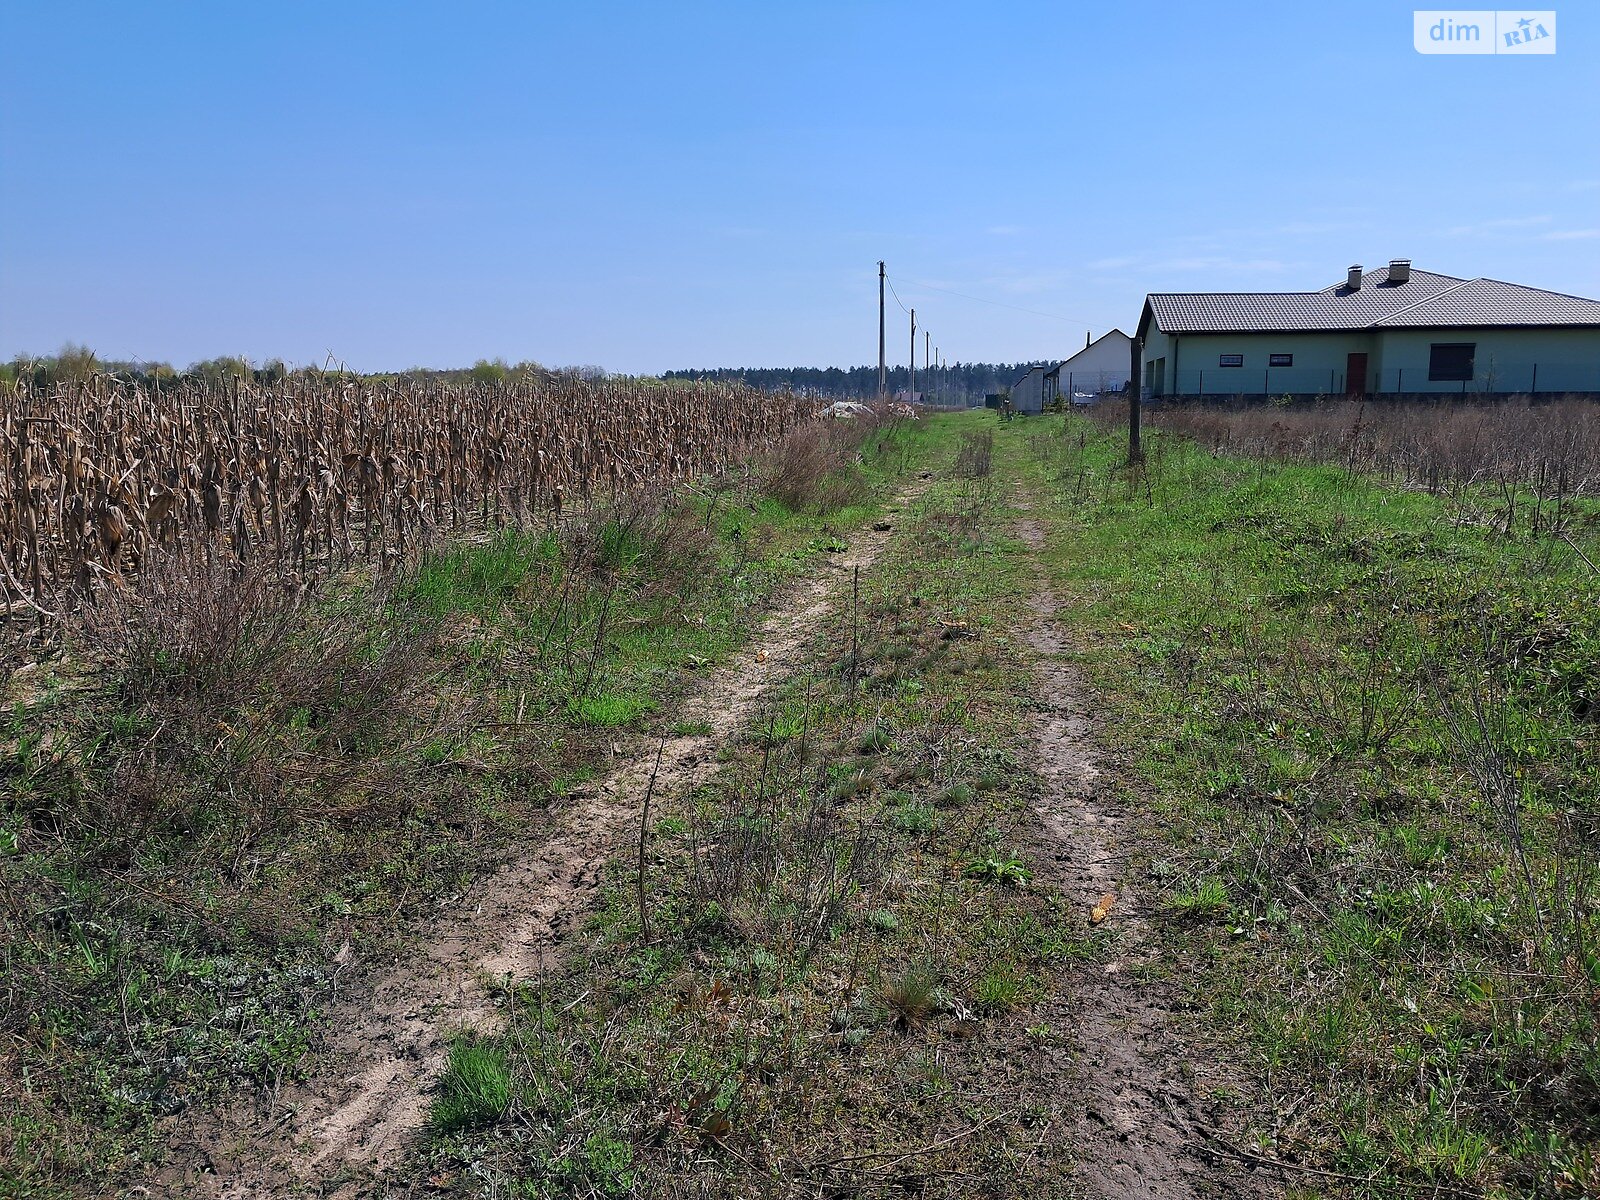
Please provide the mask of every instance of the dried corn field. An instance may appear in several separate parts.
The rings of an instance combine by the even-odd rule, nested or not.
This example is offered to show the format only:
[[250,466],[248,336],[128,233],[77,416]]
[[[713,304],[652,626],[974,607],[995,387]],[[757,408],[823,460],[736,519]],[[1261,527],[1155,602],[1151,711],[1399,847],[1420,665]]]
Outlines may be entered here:
[[0,455],[0,614],[31,623],[61,617],[106,588],[126,589],[157,564],[188,556],[273,566],[294,589],[363,557],[391,566],[444,532],[556,518],[568,507],[647,484],[721,472],[752,451],[773,444],[808,410],[806,402],[731,384],[662,385],[616,380],[595,383],[564,377],[467,386],[435,380],[366,381],[347,377],[302,376],[264,387],[238,381],[154,389],[106,378],[0,392]]

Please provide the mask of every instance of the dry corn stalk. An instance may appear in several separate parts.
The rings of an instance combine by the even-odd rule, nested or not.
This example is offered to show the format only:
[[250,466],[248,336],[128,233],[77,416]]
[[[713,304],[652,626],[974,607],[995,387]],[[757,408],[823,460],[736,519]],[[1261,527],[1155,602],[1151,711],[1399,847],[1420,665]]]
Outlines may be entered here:
[[560,376],[487,384],[412,378],[381,382],[307,374],[260,386],[236,380],[145,387],[106,377],[0,389],[0,616],[63,612],[104,586],[136,586],[141,573],[161,558],[186,554],[271,561],[297,587],[362,555],[393,565],[445,530],[556,518],[568,507],[640,485],[724,471],[749,452],[772,444],[812,407],[805,401],[730,384],[661,385],[635,381],[592,382]]

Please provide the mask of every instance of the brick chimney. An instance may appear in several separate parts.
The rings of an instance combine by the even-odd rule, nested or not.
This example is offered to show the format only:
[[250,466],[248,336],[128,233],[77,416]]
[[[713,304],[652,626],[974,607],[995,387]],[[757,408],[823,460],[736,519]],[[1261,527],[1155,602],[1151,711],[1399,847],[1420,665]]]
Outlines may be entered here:
[[1360,289],[1362,281],[1363,269],[1360,264],[1354,264],[1349,267],[1347,275],[1347,288],[1351,291],[1356,291]]
[[1410,277],[1411,263],[1409,259],[1394,259],[1389,262],[1388,279],[1389,284],[1399,285],[1407,283]]

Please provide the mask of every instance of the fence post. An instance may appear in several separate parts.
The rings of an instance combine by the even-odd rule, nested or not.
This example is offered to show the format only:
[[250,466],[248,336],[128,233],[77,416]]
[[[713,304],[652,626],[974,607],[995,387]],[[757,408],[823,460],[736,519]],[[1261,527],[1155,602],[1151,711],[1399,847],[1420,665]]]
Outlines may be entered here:
[[1530,385],[1530,395],[1537,393],[1537,361],[1532,366],[1532,377]]
[[1263,396],[1270,396],[1270,367],[1264,371],[1264,386]]
[[1203,368],[1198,373],[1198,384],[1197,393],[1202,399],[1204,395],[1203,374]]
[[1141,415],[1142,395],[1140,372],[1144,350],[1142,338],[1137,330],[1130,344],[1131,370],[1135,373],[1129,387],[1129,446],[1128,463],[1130,467],[1142,464],[1144,460],[1142,445]]
[[1396,395],[1403,395],[1403,379],[1404,367],[1397,368],[1397,380]]

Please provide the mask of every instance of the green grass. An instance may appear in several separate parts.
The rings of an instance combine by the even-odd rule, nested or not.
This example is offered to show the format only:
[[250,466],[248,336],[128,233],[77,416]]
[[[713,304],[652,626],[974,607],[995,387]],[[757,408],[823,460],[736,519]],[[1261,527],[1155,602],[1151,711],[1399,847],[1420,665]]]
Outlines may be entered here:
[[[1169,971],[1211,1015],[1237,1060],[1269,1064],[1267,1107],[1309,1096],[1295,1120],[1275,1130],[1263,1119],[1262,1146],[1366,1180],[1355,1192],[1376,1197],[1433,1187],[1497,1196],[1579,1194],[1596,1179],[1600,1084],[1596,992],[1593,812],[1600,785],[1591,694],[1600,661],[1600,580],[1566,544],[1494,515],[1503,498],[1485,489],[1437,495],[1391,488],[1338,469],[1225,458],[1153,430],[1145,472],[1122,470],[1118,440],[1075,416],[1002,431],[996,453],[1002,472],[1025,483],[1048,533],[1044,561],[1073,614],[1074,650],[1102,694],[1107,732],[1137,777],[1125,800],[1144,814],[1147,856],[1173,919],[1164,924]],[[1580,505],[1574,532],[1595,559],[1595,510]]]
[[464,1040],[452,1046],[445,1067],[438,1080],[437,1091],[429,1109],[429,1124],[440,1134],[454,1133],[491,1124],[503,1116],[511,1104],[513,1084],[507,1057],[502,1048]]
[[1022,981],[1010,966],[996,966],[988,969],[978,981],[974,989],[974,999],[980,1010],[991,1013],[1007,1012],[1017,1005],[1023,994]]
[[[758,473],[682,488],[661,508],[574,514],[561,531],[508,529],[436,548],[392,581],[374,582],[356,571],[316,596],[287,640],[267,648],[233,645],[222,658],[189,660],[157,644],[134,671],[83,677],[77,655],[44,664],[19,695],[8,695],[0,730],[0,951],[9,984],[32,999],[5,1019],[6,1071],[0,1074],[0,1134],[13,1194],[58,1195],[137,1173],[161,1156],[162,1121],[181,1109],[199,1110],[307,1069],[319,1011],[332,993],[333,957],[346,937],[362,959],[397,952],[406,929],[508,852],[548,807],[594,776],[626,734],[669,722],[678,697],[739,646],[777,589],[817,560],[811,545],[876,516],[901,478],[937,440],[912,426],[863,447],[841,510],[793,512],[762,493]],[[628,1177],[602,1139],[573,1157],[595,1181]]]
[[498,532],[484,544],[455,546],[426,556],[410,581],[410,593],[419,606],[437,617],[465,614],[487,616],[498,612],[534,579],[552,579],[560,573],[562,553],[559,541],[553,532],[526,531],[510,528]]
[[649,699],[638,695],[607,694],[574,697],[569,703],[567,711],[576,722],[606,728],[612,728],[633,724],[654,706]]
[[1173,912],[1182,916],[1215,918],[1226,914],[1230,908],[1226,886],[1221,879],[1207,878],[1190,887],[1177,890],[1171,896],[1170,907]]
[[[1066,1093],[1044,1084],[1021,1110],[996,1113],[989,1097],[1016,1087],[1004,1039],[1026,1040],[1039,1005],[1061,1004],[1061,974],[1102,952],[1085,914],[1049,886],[1030,882],[1027,865],[999,845],[1027,818],[1028,668],[1004,636],[1029,569],[1022,545],[1005,535],[1003,498],[977,481],[940,479],[914,511],[896,515],[897,537],[862,579],[859,608],[839,610],[771,702],[721,747],[718,773],[689,796],[667,795],[646,853],[650,940],[640,924],[636,850],[608,863],[603,907],[569,945],[561,974],[523,990],[501,1045],[530,1091],[512,1115],[486,1130],[439,1147],[430,1166],[449,1172],[470,1165],[489,1191],[546,1170],[543,1196],[586,1196],[592,1173],[574,1182],[548,1164],[575,1162],[572,1147],[597,1134],[625,1145],[634,1195],[767,1194],[773,1179],[800,1179],[841,1155],[913,1154],[897,1170],[938,1189],[981,1174],[1006,1194],[1044,1194],[1059,1183],[1059,1165],[1026,1151]],[[926,423],[920,434],[947,465],[966,426],[960,418]],[[978,859],[995,867],[966,878],[961,867]],[[981,636],[943,637],[962,620]],[[860,652],[853,656],[841,628],[855,628]],[[948,1143],[950,1152],[916,1152],[915,1146]],[[951,783],[953,769],[984,783]]]

